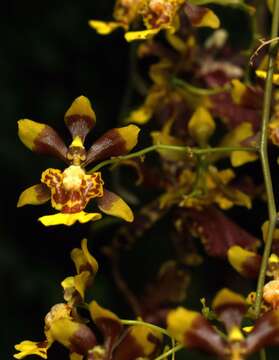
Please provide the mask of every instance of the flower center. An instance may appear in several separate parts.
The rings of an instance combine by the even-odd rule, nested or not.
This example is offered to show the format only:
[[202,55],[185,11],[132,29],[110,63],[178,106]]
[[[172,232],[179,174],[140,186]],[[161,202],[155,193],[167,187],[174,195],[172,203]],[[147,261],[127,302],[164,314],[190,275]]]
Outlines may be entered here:
[[80,189],[82,182],[85,176],[85,173],[83,169],[79,166],[75,165],[72,165],[63,171],[63,186],[67,191]]

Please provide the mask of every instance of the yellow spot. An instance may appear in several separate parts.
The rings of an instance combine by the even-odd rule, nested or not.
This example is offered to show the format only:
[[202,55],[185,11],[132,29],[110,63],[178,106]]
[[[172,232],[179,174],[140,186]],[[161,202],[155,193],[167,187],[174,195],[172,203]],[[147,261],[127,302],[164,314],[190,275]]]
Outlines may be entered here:
[[230,331],[228,335],[228,337],[229,341],[234,342],[238,342],[243,340],[244,338],[244,337],[240,329],[236,326],[234,326]]
[[84,148],[83,143],[80,137],[78,136],[76,136],[73,140],[70,146],[71,147],[79,147]]
[[52,215],[43,216],[38,219],[43,225],[48,226],[58,225],[62,224],[64,225],[71,226],[72,225],[77,221],[81,223],[85,223],[89,221],[95,221],[101,219],[102,215],[99,213],[87,213],[83,211],[80,212],[71,214],[65,213],[60,213]]

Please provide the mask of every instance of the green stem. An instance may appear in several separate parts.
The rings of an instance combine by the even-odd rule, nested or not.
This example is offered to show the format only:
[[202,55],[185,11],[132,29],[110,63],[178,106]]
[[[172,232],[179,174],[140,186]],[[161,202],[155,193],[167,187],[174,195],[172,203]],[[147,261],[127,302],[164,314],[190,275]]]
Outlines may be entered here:
[[196,155],[200,155],[212,153],[220,153],[238,151],[243,151],[256,152],[259,150],[255,147],[243,147],[239,146],[231,147],[202,148],[193,148],[186,146],[178,146],[172,145],[156,144],[133,153],[127,155],[115,157],[104,161],[98,164],[89,171],[88,172],[89,174],[94,172],[104,167],[105,166],[117,163],[117,162],[133,158],[140,157],[148,153],[159,150],[167,150],[172,151],[183,152],[187,155],[191,156]]
[[157,360],[161,360],[166,358],[170,355],[171,355],[180,350],[183,348],[183,345],[176,345],[175,347],[166,352],[162,354],[156,358],[154,359]]
[[171,337],[171,336],[166,329],[160,327],[140,320],[132,320],[120,319],[121,323],[125,325],[143,325],[148,327],[165,335],[169,337]]
[[[277,47],[276,43],[271,42],[269,49],[269,56],[267,76],[265,84],[265,88],[263,108],[262,122],[260,144],[260,154],[263,172],[268,204],[269,224],[268,232],[265,244],[264,254],[263,254],[259,277],[258,280],[255,305],[255,314],[258,318],[260,314],[262,298],[268,260],[271,250],[274,229],[275,229],[277,215],[276,212],[276,207],[273,190],[268,154],[268,125],[270,117],[270,113],[272,94],[272,83],[273,71],[275,60],[275,51]],[[278,34],[279,16],[279,0],[274,0],[273,14],[271,34],[271,38],[275,38]]]
[[208,88],[200,88],[193,85],[181,79],[174,77],[172,80],[173,85],[179,87],[180,87],[193,94],[202,96],[206,96],[215,95],[224,92],[229,91],[230,87],[230,85],[226,85],[222,87]]

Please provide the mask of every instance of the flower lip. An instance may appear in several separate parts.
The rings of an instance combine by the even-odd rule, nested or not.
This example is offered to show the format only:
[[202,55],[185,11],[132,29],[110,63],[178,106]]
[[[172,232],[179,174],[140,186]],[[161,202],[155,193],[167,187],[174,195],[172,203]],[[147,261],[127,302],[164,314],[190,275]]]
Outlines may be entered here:
[[73,190],[79,190],[82,184],[82,181],[85,175],[85,171],[79,166],[75,165],[70,166],[64,170],[63,175],[63,180],[62,180],[64,188],[68,191]]

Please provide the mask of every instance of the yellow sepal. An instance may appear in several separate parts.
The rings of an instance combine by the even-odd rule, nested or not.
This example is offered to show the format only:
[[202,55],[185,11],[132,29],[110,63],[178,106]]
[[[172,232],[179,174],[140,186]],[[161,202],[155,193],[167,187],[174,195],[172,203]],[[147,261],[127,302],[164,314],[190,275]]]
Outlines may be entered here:
[[21,193],[19,198],[18,200],[17,207],[21,207],[27,205],[38,205],[42,204],[46,202],[50,199],[50,194],[51,193],[47,194],[47,191],[43,193],[41,188],[41,184],[37,184],[26,189]]
[[118,28],[121,27],[125,29],[126,27],[122,24],[118,22],[106,22],[94,20],[90,20],[89,22],[89,26],[94,29],[95,29],[98,34],[103,35],[107,35],[109,34]]
[[96,260],[90,253],[88,250],[87,243],[87,239],[83,239],[81,243],[81,249],[77,248],[74,248],[71,253],[71,258],[73,261],[75,265],[77,273],[80,273],[82,270],[85,266],[87,270],[89,265],[91,269],[91,271],[94,275],[97,273],[98,269],[98,264]]
[[114,193],[109,192],[106,190],[104,194],[104,197],[97,200],[99,209],[103,212],[108,215],[115,216],[123,219],[128,222],[133,222],[134,218],[133,212],[125,201]]
[[116,321],[120,323],[120,320],[117,315],[112,312],[111,311],[100,306],[96,301],[92,301],[89,305],[89,309],[91,317],[94,320],[92,321],[96,321],[99,319],[104,319],[102,318],[108,319],[112,319],[110,320]]
[[89,221],[95,221],[101,219],[102,215],[99,213],[87,213],[83,211],[80,211],[82,212],[72,214],[62,213],[55,214],[53,215],[49,215],[41,217],[38,219],[43,225],[48,226],[58,225],[63,224],[69,226],[73,225],[76,221],[80,222],[81,223],[85,223]]
[[130,333],[129,331],[130,336],[134,338],[136,342],[143,350],[144,355],[145,355],[147,359],[154,351],[158,345],[155,341],[150,341],[153,337],[159,340],[160,341],[162,340],[162,336],[159,332],[152,329],[147,326],[143,325],[135,325],[130,328]]
[[153,112],[152,111],[149,107],[143,105],[139,108],[133,111],[129,114],[128,121],[131,122],[142,125],[143,124],[147,123],[150,119],[152,115]]
[[237,104],[241,104],[241,100],[243,97],[246,91],[246,87],[241,81],[237,79],[233,79],[231,82],[232,84],[232,88],[231,95],[233,99],[233,101]]
[[235,270],[241,274],[243,270],[243,266],[248,260],[250,258],[255,256],[255,252],[249,251],[237,245],[234,246],[230,247],[227,254],[228,255],[228,259],[230,263]]
[[173,310],[170,311],[167,317],[167,329],[170,334],[178,341],[186,345],[187,345],[187,331],[191,329],[192,326],[194,321],[201,316],[198,312],[188,310],[182,307],[178,307],[177,309]]

